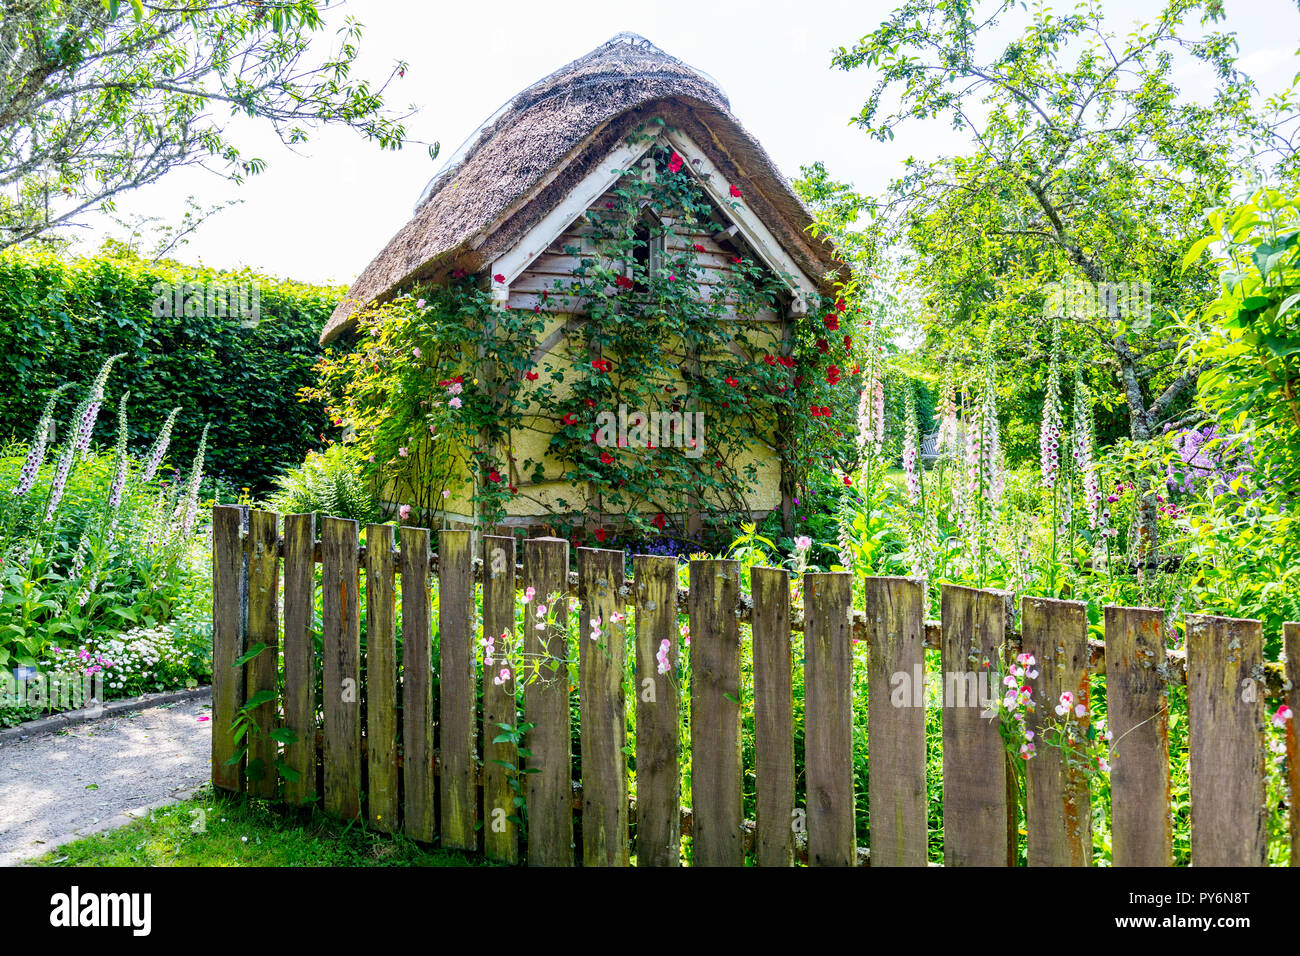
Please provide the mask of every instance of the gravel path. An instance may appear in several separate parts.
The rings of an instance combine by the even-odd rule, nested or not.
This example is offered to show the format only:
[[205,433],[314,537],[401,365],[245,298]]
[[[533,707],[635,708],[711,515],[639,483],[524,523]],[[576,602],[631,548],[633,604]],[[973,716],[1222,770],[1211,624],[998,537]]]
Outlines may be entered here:
[[57,733],[37,736],[0,746],[0,866],[11,866],[75,838],[127,823],[145,809],[181,798],[206,781],[210,772],[210,722],[198,718],[211,716],[210,698],[205,697],[151,708],[77,725]]

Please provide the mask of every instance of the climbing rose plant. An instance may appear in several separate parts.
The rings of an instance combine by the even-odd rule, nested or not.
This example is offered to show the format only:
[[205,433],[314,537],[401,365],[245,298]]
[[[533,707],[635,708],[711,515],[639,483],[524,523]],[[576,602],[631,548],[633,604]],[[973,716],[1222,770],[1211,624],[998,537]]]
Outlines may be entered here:
[[[783,483],[796,492],[811,464],[835,451],[845,410],[855,407],[861,376],[853,354],[857,314],[845,301],[815,297],[783,343],[778,324],[765,320],[788,309],[782,280],[742,251],[706,274],[698,234],[718,231],[721,211],[680,155],[657,139],[645,162],[628,171],[585,218],[586,236],[564,250],[578,265],[528,308],[503,308],[492,299],[488,277],[453,272],[445,284],[419,287],[360,313],[356,346],[332,351],[319,363],[320,383],[304,397],[325,402],[332,420],[359,448],[377,486],[431,520],[468,484],[479,514],[490,524],[502,518],[512,498],[529,499],[569,535],[585,526],[598,543],[612,530],[587,515],[615,515],[641,532],[686,536],[680,515],[696,506],[710,525],[732,526],[746,513],[760,475],[753,454],[765,445],[787,455]],[[696,443],[651,434],[646,447],[602,439],[599,414],[636,411],[704,415],[705,430]],[[541,498],[534,488],[559,477],[594,496]],[[568,330],[550,352],[540,346],[567,318]],[[548,435],[543,455],[524,436],[530,431]],[[739,206],[743,199],[731,191],[723,203]]]

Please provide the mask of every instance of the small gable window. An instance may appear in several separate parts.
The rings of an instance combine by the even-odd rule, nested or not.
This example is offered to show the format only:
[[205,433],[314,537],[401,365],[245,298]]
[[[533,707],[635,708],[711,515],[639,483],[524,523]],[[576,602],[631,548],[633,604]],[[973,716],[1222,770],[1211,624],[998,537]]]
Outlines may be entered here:
[[657,275],[664,267],[664,229],[661,221],[651,210],[646,209],[640,216],[634,226],[633,260],[635,264],[635,276],[636,288],[640,291],[645,291],[645,277]]

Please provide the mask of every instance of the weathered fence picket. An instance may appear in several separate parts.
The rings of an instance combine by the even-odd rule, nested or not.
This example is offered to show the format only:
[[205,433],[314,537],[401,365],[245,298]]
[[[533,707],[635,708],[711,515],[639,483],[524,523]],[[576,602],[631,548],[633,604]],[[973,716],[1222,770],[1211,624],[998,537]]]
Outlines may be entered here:
[[691,764],[693,827],[693,863],[700,866],[742,865],[745,857],[740,832],[743,820],[740,694],[740,643],[734,610],[739,596],[739,566],[734,560],[691,560],[690,565],[689,627],[691,638]]
[[278,514],[253,510],[249,515],[248,526],[250,546],[247,569],[248,608],[247,646],[250,651],[261,645],[263,649],[248,660],[246,691],[250,702],[259,697],[267,700],[251,709],[252,724],[248,732],[248,763],[249,791],[252,795],[274,800],[278,795],[277,742],[270,734],[278,728],[277,710],[279,663],[279,603]]
[[284,782],[284,798],[291,804],[313,803],[317,793],[317,749],[316,690],[317,678],[312,637],[315,601],[315,567],[314,554],[316,527],[314,514],[285,515],[284,524],[283,596],[284,725],[293,735],[292,741],[284,746],[283,761],[291,772]]
[[868,744],[873,756],[868,792],[871,866],[925,866],[927,861],[926,762],[923,630],[923,584],[911,578],[881,577],[867,579],[864,596],[869,644]]
[[361,741],[361,700],[358,543],[360,526],[354,521],[327,516],[322,523],[322,611],[324,750],[324,806],[328,813],[345,819],[360,818],[362,774]]
[[[693,865],[855,865],[858,813],[867,819],[871,866],[924,865],[936,851],[927,827],[926,750],[926,648],[940,650],[941,674],[929,677],[942,716],[943,860],[948,865],[1014,865],[1022,847],[1029,865],[1086,865],[1092,861],[1092,808],[1083,748],[1053,746],[1042,736],[1064,720],[1054,711],[1063,693],[1073,694],[1069,720],[1086,730],[1093,714],[1091,672],[1103,670],[1110,732],[1112,858],[1115,865],[1169,865],[1174,855],[1169,792],[1169,685],[1186,681],[1189,728],[1192,863],[1260,866],[1268,860],[1266,696],[1300,710],[1300,623],[1283,626],[1286,665],[1266,664],[1261,627],[1257,622],[1188,614],[1186,656],[1167,650],[1164,614],[1141,608],[1107,607],[1104,644],[1089,640],[1084,604],[1025,597],[1016,635],[1006,592],[943,586],[940,623],[924,623],[922,581],[809,572],[797,583],[783,569],[750,568],[752,603],[743,596],[741,567],[732,560],[691,560],[688,590],[679,593],[676,559],[638,554],[627,582],[623,551],[579,548],[571,580],[568,541],[550,537],[524,540],[522,577],[516,575],[516,538],[482,535],[482,579],[475,573],[473,532],[442,530],[433,553],[427,529],[369,525],[323,517],[292,516],[219,505],[213,511],[213,784],[297,805],[321,799],[328,813],[507,862],[571,867],[579,845],[583,864],[678,866],[685,837]],[[1036,658],[1021,679],[1033,689],[1036,754],[1010,758],[994,711],[1017,652]],[[866,683],[867,806],[855,791],[855,695]],[[1291,792],[1300,792],[1300,740],[1283,710]],[[752,714],[753,790],[746,799],[741,720]],[[1300,864],[1300,811],[1291,806],[1291,862]],[[321,593],[320,666],[313,633],[318,563]],[[433,643],[431,581],[437,577],[438,641]],[[682,694],[690,692],[689,736],[682,738]],[[690,772],[690,808],[682,807],[682,770]],[[752,688],[744,683],[745,645],[752,649]],[[854,640],[868,644],[865,669],[853,653]],[[575,637],[568,606],[575,593],[580,603]],[[1026,807],[1023,846],[1017,823],[1021,796]],[[629,734],[629,694],[634,695],[635,739]],[[803,678],[802,722],[793,689]]]
[[[1300,718],[1294,716],[1285,725],[1285,742],[1289,792],[1292,796],[1289,819],[1290,847],[1290,865],[1300,868],[1300,791]],[[1283,629],[1283,648],[1286,659],[1285,675],[1287,690],[1285,702],[1293,715],[1300,715],[1300,622],[1286,622]]]
[[574,862],[574,836],[572,794],[568,618],[568,542],[557,538],[527,539],[524,549],[524,585],[535,593],[531,603],[524,610],[525,651],[543,679],[526,688],[524,699],[525,722],[533,725],[525,740],[529,753],[526,759],[525,794],[529,843],[528,864],[538,866],[572,866]]
[[754,611],[752,622],[754,689],[756,812],[755,862],[760,866],[791,866],[794,860],[795,810],[794,713],[790,624],[790,584],[788,571],[756,567],[751,570]]
[[1112,854],[1114,866],[1167,866],[1173,863],[1171,808],[1169,804],[1168,701],[1167,686],[1161,665],[1165,662],[1164,614],[1159,610],[1110,606],[1104,610],[1108,652],[1106,680],[1108,727],[1113,736],[1112,803]]
[[680,861],[680,727],[679,698],[675,672],[683,653],[677,620],[676,589],[676,559],[665,556],[638,555],[634,558],[636,651],[636,842],[638,866],[678,866]]
[[625,628],[622,620],[623,552],[580,548],[577,552],[581,612],[579,630],[579,658],[580,730],[582,769],[582,831],[583,861],[585,866],[627,866],[629,862],[628,825],[627,760],[624,752],[626,732],[626,706],[623,685],[625,669]]
[[1071,694],[1069,710],[1081,707],[1089,714],[1088,650],[1085,606],[1079,602],[1025,596],[1022,603],[1023,652],[1034,657],[1039,676],[1026,681],[1033,688],[1036,707],[1027,723],[1036,735],[1037,754],[1026,763],[1026,853],[1029,866],[1080,866],[1092,863],[1091,808],[1087,775],[1081,765],[1082,757],[1072,745],[1051,746],[1043,739],[1050,719],[1066,693]]
[[517,779],[518,763],[517,746],[507,737],[518,725],[515,696],[515,676],[505,664],[506,649],[516,638],[515,597],[515,538],[502,536],[484,536],[483,543],[482,621],[485,660],[482,672],[482,766],[485,854],[493,859],[514,864],[518,859],[518,820],[520,811],[512,781]]
[[1187,615],[1187,638],[1191,855],[1194,866],[1263,866],[1267,861],[1267,839],[1265,750],[1261,737],[1265,724],[1263,690],[1258,679],[1262,671],[1262,630],[1258,621],[1196,615]]
[[244,765],[242,760],[232,763],[238,751],[230,729],[238,711],[243,706],[246,671],[235,664],[244,652],[244,638],[247,622],[246,557],[240,541],[247,524],[248,508],[236,506],[218,506],[213,509],[213,702],[212,777],[214,786],[227,790],[242,791],[244,784]]
[[1012,859],[1016,847],[1008,835],[1007,819],[1013,805],[1008,789],[1007,754],[996,719],[988,713],[1005,690],[994,679],[1004,670],[1002,656],[1007,620],[1007,593],[947,585],[941,589],[943,731],[944,861],[947,866],[1004,866]]
[[434,735],[434,703],[432,689],[431,625],[429,589],[430,534],[427,529],[404,527],[400,530],[401,547],[400,560],[401,589],[403,737],[404,831],[410,838],[430,842],[436,830],[435,820]]
[[455,849],[474,850],[477,842],[476,739],[476,671],[473,649],[474,600],[471,533],[463,530],[444,530],[439,533],[439,559],[440,734],[439,743],[441,821],[441,837],[444,845]]
[[397,832],[399,781],[397,759],[397,717],[398,707],[394,530],[392,526],[371,524],[366,529],[366,714],[366,729],[368,776],[368,817],[375,828],[384,832]]
[[807,790],[808,863],[823,866],[855,866],[856,855],[852,742],[852,673],[851,629],[852,575],[848,573],[813,573],[804,576],[807,623],[805,633],[805,758]]

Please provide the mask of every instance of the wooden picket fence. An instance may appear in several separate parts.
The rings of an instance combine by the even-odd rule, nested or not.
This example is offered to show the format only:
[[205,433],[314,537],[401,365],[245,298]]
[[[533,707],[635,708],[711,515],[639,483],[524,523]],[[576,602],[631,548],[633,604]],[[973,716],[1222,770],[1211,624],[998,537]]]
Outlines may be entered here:
[[[736,561],[691,560],[688,589],[679,591],[675,558],[637,554],[632,581],[624,581],[624,552],[578,547],[572,576],[568,541],[551,537],[523,540],[521,578],[514,537],[482,536],[478,563],[469,531],[439,531],[436,552],[428,529],[369,525],[331,517],[290,516],[220,505],[214,509],[213,783],[220,788],[299,805],[321,799],[327,813],[503,861],[547,865],[628,865],[634,841],[637,865],[679,866],[683,834],[690,834],[692,865],[771,865],[923,865],[927,864],[926,707],[896,705],[896,675],[922,675],[927,648],[940,650],[943,675],[1006,669],[1004,656],[1019,649],[1039,659],[1034,699],[1053,703],[1065,689],[1088,702],[1090,673],[1103,671],[1117,763],[1110,779],[1114,865],[1169,865],[1173,862],[1167,704],[1170,683],[1187,683],[1191,854],[1195,865],[1263,865],[1267,858],[1265,735],[1270,707],[1283,700],[1300,711],[1300,624],[1285,625],[1286,664],[1265,664],[1260,622],[1188,614],[1185,656],[1166,651],[1164,615],[1152,609],[1107,607],[1104,643],[1089,640],[1083,603],[1025,597],[1018,634],[1009,633],[1010,599],[1003,592],[944,586],[940,623],[923,620],[923,583],[904,577],[866,578],[861,610],[854,611],[851,574],[807,573],[802,580],[803,611],[792,610],[790,576],[783,569],[753,568],[752,595],[743,595]],[[946,865],[1010,865],[1016,858],[1015,784],[996,722],[946,688],[942,703],[943,848]],[[524,747],[496,740],[518,719],[512,684],[479,665],[475,588],[481,587],[482,635],[515,634],[521,590],[530,587],[566,621],[571,595],[580,601],[580,633],[526,628],[525,650],[566,660],[577,645],[580,780],[574,780],[568,667],[523,692]],[[1026,767],[1025,852],[1029,865],[1086,865],[1092,862],[1092,816],[1086,776],[1063,761],[1059,749],[1042,747]],[[852,640],[868,643],[869,852],[856,846],[853,758]],[[658,670],[656,655],[663,640],[689,655],[690,794],[681,794],[680,688]],[[791,631],[803,630],[805,807],[796,807]],[[752,698],[756,821],[742,819],[742,692]],[[635,706],[635,799],[629,799],[626,707]],[[1300,794],[1295,720],[1286,729],[1291,793]],[[742,688],[742,622],[752,633],[753,687]],[[630,685],[619,615],[634,611]],[[1291,806],[1291,862],[1300,864],[1300,817]],[[241,740],[230,729],[242,711],[257,727]],[[322,628],[314,633],[316,566],[320,565]],[[513,821],[519,791],[526,800],[526,835]],[[359,609],[364,582],[367,638],[362,661]],[[433,574],[438,583],[436,644],[429,591]],[[690,648],[681,648],[678,614],[689,617]],[[595,618],[603,622],[605,641],[586,639]]]

